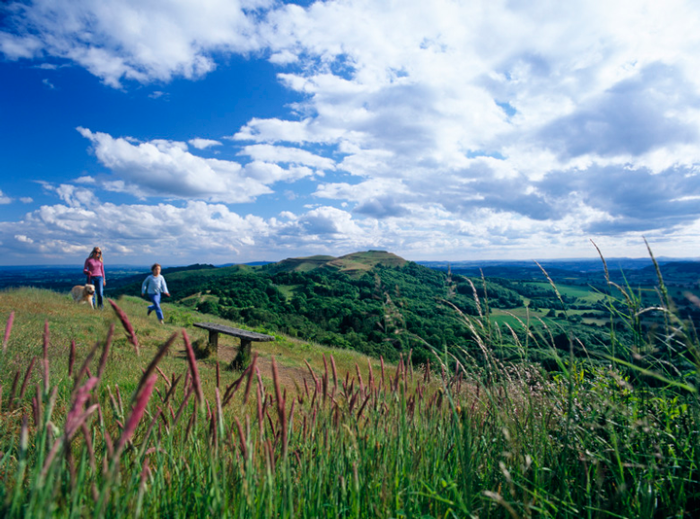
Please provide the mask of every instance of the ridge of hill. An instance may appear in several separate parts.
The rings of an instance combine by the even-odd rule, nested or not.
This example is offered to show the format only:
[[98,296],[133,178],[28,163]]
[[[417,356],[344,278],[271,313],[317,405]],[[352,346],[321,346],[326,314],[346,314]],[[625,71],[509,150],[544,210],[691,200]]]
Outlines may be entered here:
[[315,256],[296,258],[288,258],[276,263],[268,264],[262,267],[266,270],[277,272],[286,272],[290,271],[297,272],[307,272],[316,268],[319,268],[336,258],[332,256],[316,255]]
[[403,267],[408,261],[388,251],[371,250],[363,252],[357,252],[338,257],[320,255],[298,258],[289,258],[276,263],[265,264],[262,269],[269,273],[294,272],[308,272],[318,269],[326,269],[343,272],[352,277],[359,277],[378,265],[389,267]]

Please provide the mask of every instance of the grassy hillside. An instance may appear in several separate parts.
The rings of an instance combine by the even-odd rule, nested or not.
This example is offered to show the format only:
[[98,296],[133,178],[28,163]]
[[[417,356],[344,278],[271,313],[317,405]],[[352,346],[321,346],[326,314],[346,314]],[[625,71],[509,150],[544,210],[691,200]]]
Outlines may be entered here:
[[304,258],[291,258],[283,260],[277,263],[265,265],[264,268],[268,269],[269,268],[279,272],[285,272],[289,271],[298,272],[307,272],[323,266],[335,258],[331,256],[318,255]]
[[[240,327],[244,325],[167,303],[163,303],[166,325],[160,326],[154,316],[146,317],[147,300],[126,296],[115,301],[128,315],[140,345],[138,354],[114,311],[108,305],[104,311],[93,311],[85,304],[77,305],[66,295],[47,290],[26,288],[5,290],[0,297],[0,323],[4,323],[10,313],[14,311],[14,322],[4,361],[0,382],[4,388],[9,388],[17,371],[24,375],[28,359],[42,357],[44,325],[48,322],[49,338],[48,352],[51,378],[63,379],[68,365],[71,342],[75,342],[75,365],[80,366],[96,343],[103,344],[111,325],[115,326],[109,361],[103,376],[104,382],[132,390],[135,382],[135,375],[145,368],[159,347],[173,334],[184,330],[192,342],[206,343],[209,332],[192,326],[194,322],[211,322]],[[306,362],[319,372],[323,367],[323,355],[333,355],[338,367],[353,371],[355,362],[367,371],[368,360],[363,354],[349,350],[337,350],[276,334],[275,342],[255,343],[254,350],[260,357],[261,365],[269,365],[272,358],[276,357],[280,373],[292,383],[303,384],[302,373],[308,373]],[[241,375],[225,370],[237,351],[239,340],[222,334],[219,339],[220,385],[228,384]],[[161,362],[160,367],[169,374],[181,371],[186,366],[184,342],[180,339]],[[216,357],[201,361],[202,381],[206,396],[213,399],[216,380]],[[39,376],[38,369],[27,383],[37,382]],[[371,364],[378,370],[379,359],[372,359]],[[264,327],[251,330],[269,333]],[[265,371],[262,378],[269,379],[269,371]]]
[[336,258],[331,256],[315,256],[303,258],[289,258],[276,263],[264,265],[262,270],[271,274],[286,272],[297,272],[304,273],[319,269],[342,272],[353,278],[358,278],[371,270],[378,265],[389,267],[400,267],[406,264],[406,260],[386,251],[371,251],[359,252],[350,254]]
[[403,267],[408,261],[394,254],[384,251],[369,251],[355,253],[343,256],[328,262],[327,267],[336,268],[352,277],[358,278],[370,271],[378,265],[389,267]]
[[[342,517],[431,518],[456,517],[509,518],[697,517],[700,512],[700,450],[697,441],[700,419],[697,370],[700,365],[700,345],[693,332],[660,300],[668,325],[655,336],[637,335],[638,361],[663,343],[696,367],[682,374],[665,361],[635,365],[614,362],[598,367],[559,350],[554,337],[548,347],[560,370],[548,374],[527,362],[505,362],[494,354],[507,346],[486,318],[463,316],[478,343],[480,360],[464,349],[434,350],[425,369],[414,369],[407,358],[392,366],[348,351],[332,350],[283,336],[253,348],[260,356],[243,374],[218,369],[215,359],[195,361],[190,342],[198,336],[191,322],[218,319],[166,304],[166,326],[145,317],[145,301],[127,296],[116,302],[127,317],[119,318],[111,308],[101,312],[71,303],[65,295],[32,288],[0,292],[0,323],[7,323],[0,363],[0,514],[4,517],[176,517],[297,518]],[[631,295],[627,312],[619,316],[634,326],[639,302]],[[221,361],[230,361],[235,345],[222,338]],[[519,355],[526,358],[529,343],[515,342]],[[130,338],[138,337],[138,352]]]

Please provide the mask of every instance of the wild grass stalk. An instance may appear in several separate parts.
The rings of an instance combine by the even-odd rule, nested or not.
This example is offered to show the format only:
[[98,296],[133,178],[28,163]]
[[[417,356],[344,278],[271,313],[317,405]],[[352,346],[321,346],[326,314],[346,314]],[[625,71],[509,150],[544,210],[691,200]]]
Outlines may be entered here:
[[13,310],[10,314],[6,323],[5,331],[3,341],[3,354],[5,354],[7,347],[13,324],[14,320],[15,313]]

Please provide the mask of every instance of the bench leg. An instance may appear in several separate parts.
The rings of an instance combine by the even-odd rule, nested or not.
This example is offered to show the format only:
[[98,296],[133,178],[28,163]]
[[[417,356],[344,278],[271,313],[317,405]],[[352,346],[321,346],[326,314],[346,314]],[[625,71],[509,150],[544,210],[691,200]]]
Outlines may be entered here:
[[218,331],[209,330],[209,342],[208,346],[209,350],[209,357],[213,354],[216,358],[218,355]]
[[242,370],[246,368],[250,365],[251,359],[252,341],[241,338],[241,342],[238,354],[234,358],[229,367],[233,370]]

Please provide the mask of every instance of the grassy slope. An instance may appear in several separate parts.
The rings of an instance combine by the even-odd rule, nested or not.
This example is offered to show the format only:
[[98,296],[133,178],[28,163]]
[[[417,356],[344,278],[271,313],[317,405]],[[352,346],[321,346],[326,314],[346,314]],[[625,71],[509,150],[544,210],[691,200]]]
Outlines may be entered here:
[[[52,377],[66,377],[71,340],[76,342],[76,366],[80,365],[96,342],[103,343],[111,324],[115,323],[115,337],[104,377],[105,384],[118,386],[131,393],[141,374],[141,369],[146,367],[159,347],[174,333],[184,329],[192,341],[207,339],[207,332],[191,325],[195,322],[212,322],[243,327],[215,316],[202,314],[164,303],[165,325],[159,325],[154,316],[146,317],[147,301],[126,295],[116,302],[128,315],[141,345],[141,355],[137,356],[113,310],[107,305],[104,311],[93,311],[86,305],[75,305],[68,295],[41,289],[8,289],[0,293],[0,323],[3,327],[11,311],[15,312],[14,323],[0,380],[3,387],[9,388],[15,372],[19,370],[23,376],[30,358],[42,356],[41,336],[45,321],[49,323],[50,340],[49,355]],[[305,360],[319,373],[323,368],[323,357],[333,355],[339,371],[355,371],[356,362],[363,373],[367,372],[368,358],[354,351],[334,349],[304,342],[276,334],[276,342],[254,343],[253,351],[259,354],[263,367],[275,356],[282,378],[294,389],[295,384],[301,386],[304,377],[309,378]],[[221,334],[219,341],[221,385],[225,387],[241,375],[226,369],[238,346],[238,339]],[[180,374],[187,369],[183,341],[179,338],[170,354],[159,365],[166,374]],[[216,359],[211,358],[199,361],[206,398],[213,399],[216,380]],[[35,384],[41,376],[36,368],[30,382]],[[269,384],[270,370],[262,370],[263,377]],[[379,369],[379,362],[371,359],[374,370]]]
[[366,272],[367,272],[379,264],[389,267],[402,266],[407,262],[404,259],[391,253],[383,251],[369,251],[365,252],[360,252],[347,255],[340,257],[329,262],[328,267],[337,268],[351,276],[361,277]]
[[383,251],[366,251],[349,254],[341,257],[335,258],[331,256],[315,256],[303,258],[292,258],[286,259],[276,264],[271,268],[277,272],[289,271],[302,272],[308,272],[318,268],[323,268],[342,271],[351,276],[359,277],[379,264],[389,267],[402,266],[407,262],[403,258],[391,253]]

